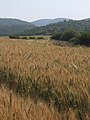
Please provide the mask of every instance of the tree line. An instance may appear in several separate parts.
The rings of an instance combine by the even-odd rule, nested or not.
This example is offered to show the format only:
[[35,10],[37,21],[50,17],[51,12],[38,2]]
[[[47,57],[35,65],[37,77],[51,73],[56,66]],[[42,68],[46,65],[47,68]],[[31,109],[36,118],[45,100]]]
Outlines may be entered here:
[[70,44],[75,45],[81,45],[90,46],[90,32],[78,32],[72,29],[67,29],[69,30],[65,30],[65,31],[61,33],[60,31],[60,33],[56,33],[51,36],[51,39],[62,41],[68,41]]

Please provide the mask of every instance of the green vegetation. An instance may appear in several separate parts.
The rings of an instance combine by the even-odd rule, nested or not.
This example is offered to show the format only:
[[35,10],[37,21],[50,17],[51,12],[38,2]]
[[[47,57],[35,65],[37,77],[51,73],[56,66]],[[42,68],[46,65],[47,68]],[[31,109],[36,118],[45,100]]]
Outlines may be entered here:
[[9,19],[5,18],[4,20],[4,18],[0,18],[0,36],[9,36],[9,35],[21,33],[28,29],[29,30],[35,28],[36,26],[28,22],[17,19]]
[[44,37],[37,37],[37,39],[44,39]]
[[29,39],[36,39],[36,37],[32,36],[30,36]]
[[77,35],[76,31],[71,29],[67,29],[69,30],[66,30],[62,33],[57,33],[51,36],[51,39],[53,39],[65,41],[69,41],[69,40]]
[[56,33],[52,35],[51,38],[52,39],[61,40],[62,33]]
[[78,37],[74,37],[70,39],[69,42],[69,43],[73,45],[77,45],[78,41]]
[[22,39],[28,39],[28,37],[27,36],[23,36],[23,37],[20,38]]
[[45,25],[56,23],[65,21],[69,21],[69,19],[65,18],[56,18],[54,19],[40,19],[33,22],[31,23],[34,24],[34,25],[39,27],[42,26],[47,26]]
[[68,29],[70,30],[67,30],[62,33],[57,33],[51,36],[51,39],[62,41],[68,41],[70,44],[75,45],[81,45],[90,46],[90,32],[83,32],[81,33],[77,32],[74,30]]
[[77,21],[71,20],[57,23],[44,26],[35,28],[36,29],[28,30],[24,31],[21,35],[27,35],[25,36],[32,35],[54,35],[52,34],[63,32],[68,29],[73,29],[77,31],[78,32],[89,32],[90,30],[90,19],[85,19],[87,20],[81,20]]
[[10,35],[9,38],[12,39],[23,39],[30,40],[28,39],[34,40],[38,40],[43,39],[43,40],[49,37],[47,36],[29,36],[31,37],[27,36],[20,36],[14,35]]
[[71,43],[74,45],[81,45],[90,46],[90,32],[84,32],[86,33],[82,33],[75,38],[73,38],[70,40],[70,44]]
[[60,39],[64,41],[69,41],[69,40],[77,35],[76,31],[72,29],[67,29],[69,30],[64,31],[62,34]]
[[12,39],[21,39],[19,36],[15,35],[10,35],[9,38]]

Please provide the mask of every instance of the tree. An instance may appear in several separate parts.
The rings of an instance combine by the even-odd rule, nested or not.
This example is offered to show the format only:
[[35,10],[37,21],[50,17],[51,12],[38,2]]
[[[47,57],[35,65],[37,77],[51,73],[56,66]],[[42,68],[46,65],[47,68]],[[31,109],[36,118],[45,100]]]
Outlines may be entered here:
[[86,33],[82,33],[79,37],[78,40],[79,38],[78,43],[79,44],[89,46],[90,46],[90,32],[84,32]]
[[85,32],[78,35],[78,36],[71,39],[68,41],[74,45],[81,45],[90,46],[90,32]]
[[76,31],[72,29],[67,29],[69,30],[65,30],[62,35],[61,38],[61,40],[68,41],[72,38],[76,36],[77,32]]

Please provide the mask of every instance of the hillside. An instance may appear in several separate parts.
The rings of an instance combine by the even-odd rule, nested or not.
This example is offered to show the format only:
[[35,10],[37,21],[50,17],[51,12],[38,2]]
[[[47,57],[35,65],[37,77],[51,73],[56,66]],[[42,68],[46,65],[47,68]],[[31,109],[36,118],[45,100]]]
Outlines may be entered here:
[[20,33],[28,29],[29,30],[36,27],[35,26],[35,25],[32,24],[28,22],[17,19],[12,19],[4,18],[0,18],[0,35],[9,35],[13,34]]
[[81,32],[86,31],[90,31],[90,19],[83,19],[85,20],[81,20],[75,21],[77,20],[72,20],[61,22],[60,22],[53,24],[48,25],[36,28],[30,31],[30,30],[23,31],[25,32],[21,34],[24,35],[22,34],[27,35],[50,35],[54,33],[61,32],[62,32],[67,29],[71,29],[69,28],[74,29]]
[[64,18],[58,18],[54,19],[43,19],[37,20],[33,22],[32,23],[37,26],[39,27],[42,26],[46,26],[46,25],[55,23],[62,22],[65,20],[68,21],[70,19]]

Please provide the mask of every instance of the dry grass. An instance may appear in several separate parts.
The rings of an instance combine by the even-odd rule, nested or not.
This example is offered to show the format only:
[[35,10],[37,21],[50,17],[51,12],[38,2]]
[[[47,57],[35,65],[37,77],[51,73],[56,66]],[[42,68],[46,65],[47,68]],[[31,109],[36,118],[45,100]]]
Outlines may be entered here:
[[6,89],[3,87],[1,87],[0,90],[0,120],[58,120],[60,119],[60,115],[53,109],[47,108],[49,107],[45,104],[41,102],[40,102],[37,104],[34,103],[32,99],[28,98],[27,99],[23,99],[19,97],[18,97],[7,89]]
[[[29,91],[30,96],[33,98],[31,94],[35,93],[36,97],[40,99],[40,101],[44,99],[45,103],[39,105],[45,109],[42,116],[39,108],[37,112],[36,106],[40,104],[31,103],[34,105],[33,109],[33,113],[32,117],[27,118],[24,112],[20,106],[21,102],[21,98],[12,97],[15,101],[15,103],[19,111],[17,116],[21,118],[17,118],[19,119],[24,119],[23,115],[25,116],[25,120],[31,119],[38,120],[36,119],[47,120],[80,120],[89,120],[90,118],[89,114],[90,112],[90,48],[82,47],[67,47],[69,46],[62,47],[53,45],[50,41],[46,41],[42,40],[37,41],[29,40],[31,41],[12,40],[6,39],[2,38],[4,39],[0,39],[0,76],[1,84],[8,85],[9,87],[10,88],[16,92],[22,93],[22,90],[25,94]],[[6,106],[3,106],[3,109],[6,115],[7,116],[8,116],[7,112],[8,110],[4,108]],[[31,81],[32,83],[29,87],[28,85],[28,81],[27,83],[28,77]],[[3,94],[4,99],[10,97],[7,93],[7,95]],[[54,116],[52,117],[51,117],[53,113],[52,109],[55,108],[54,112]],[[27,100],[28,102],[28,106],[30,106],[28,99],[23,102],[24,104]],[[12,112],[15,112],[15,106],[13,106],[13,108]],[[50,104],[49,108],[45,105],[48,103]],[[6,120],[9,118],[4,118],[0,119],[1,120]],[[39,89],[40,94],[35,92],[35,90],[38,91]],[[23,109],[27,109],[27,104],[25,108],[24,106]],[[19,83],[19,79],[20,80],[24,81]],[[8,119],[15,119],[12,117]],[[39,88],[35,86],[35,85],[39,86]],[[41,93],[45,94],[45,96],[41,94]],[[17,104],[17,101],[19,101],[19,104]],[[49,99],[45,99],[46,97]],[[59,116],[58,114],[59,111]]]

